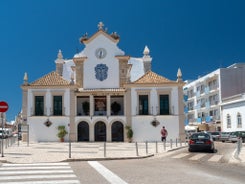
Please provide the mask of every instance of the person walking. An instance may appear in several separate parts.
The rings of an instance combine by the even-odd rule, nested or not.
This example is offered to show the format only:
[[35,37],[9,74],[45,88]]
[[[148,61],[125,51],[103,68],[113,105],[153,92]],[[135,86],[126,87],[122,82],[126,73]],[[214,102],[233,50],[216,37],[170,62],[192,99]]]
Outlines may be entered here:
[[167,139],[168,132],[165,127],[164,125],[161,130],[161,138],[162,142],[166,142],[166,137]]

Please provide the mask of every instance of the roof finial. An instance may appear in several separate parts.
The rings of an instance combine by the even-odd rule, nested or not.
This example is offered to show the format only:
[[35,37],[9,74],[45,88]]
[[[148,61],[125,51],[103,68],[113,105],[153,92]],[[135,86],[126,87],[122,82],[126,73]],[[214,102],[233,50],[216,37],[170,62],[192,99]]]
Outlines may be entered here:
[[150,51],[148,47],[146,45],[143,52],[143,53],[145,56],[149,55]]
[[104,25],[103,22],[99,22],[98,27],[99,30],[103,30]]
[[177,77],[177,82],[183,82],[182,77],[182,73],[180,68],[178,68]]
[[74,85],[74,72],[71,73],[71,78],[70,85]]
[[151,71],[151,63],[152,59],[150,55],[149,56],[150,51],[148,47],[146,45],[143,52],[143,54],[144,54],[142,59],[143,59],[145,73],[149,71]]
[[24,85],[28,85],[28,76],[26,71],[24,74],[24,80],[23,78],[24,82]]
[[57,57],[59,59],[63,59],[62,51],[59,49],[59,51]]

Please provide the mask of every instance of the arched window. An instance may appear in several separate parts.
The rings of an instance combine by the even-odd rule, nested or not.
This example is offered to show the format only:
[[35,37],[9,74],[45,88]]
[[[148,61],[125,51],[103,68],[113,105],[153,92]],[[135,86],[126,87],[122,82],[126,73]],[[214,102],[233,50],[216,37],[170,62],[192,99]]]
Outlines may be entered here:
[[237,128],[242,128],[242,118],[240,113],[237,113]]
[[229,114],[228,113],[226,118],[227,122],[227,128],[231,128],[231,118]]

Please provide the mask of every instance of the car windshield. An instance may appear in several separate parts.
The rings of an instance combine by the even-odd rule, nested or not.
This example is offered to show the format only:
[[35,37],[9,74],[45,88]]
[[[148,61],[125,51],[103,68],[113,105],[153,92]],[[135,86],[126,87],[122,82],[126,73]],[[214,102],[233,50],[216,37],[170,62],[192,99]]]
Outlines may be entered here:
[[221,135],[229,135],[231,133],[227,132],[222,132]]
[[209,134],[203,133],[199,133],[201,134],[193,134],[191,137],[191,139],[209,139],[210,138]]
[[212,135],[219,135],[219,132],[211,132]]

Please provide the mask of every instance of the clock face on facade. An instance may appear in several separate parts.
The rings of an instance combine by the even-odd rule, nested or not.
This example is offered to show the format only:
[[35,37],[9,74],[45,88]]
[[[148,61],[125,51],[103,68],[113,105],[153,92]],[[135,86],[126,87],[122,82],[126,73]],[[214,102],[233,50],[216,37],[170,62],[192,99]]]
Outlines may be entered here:
[[106,50],[103,48],[98,48],[97,50],[96,48],[95,54],[98,59],[102,59],[106,57]]

